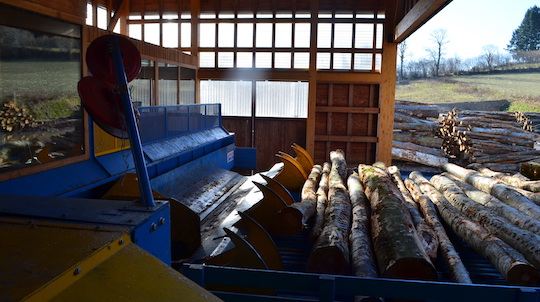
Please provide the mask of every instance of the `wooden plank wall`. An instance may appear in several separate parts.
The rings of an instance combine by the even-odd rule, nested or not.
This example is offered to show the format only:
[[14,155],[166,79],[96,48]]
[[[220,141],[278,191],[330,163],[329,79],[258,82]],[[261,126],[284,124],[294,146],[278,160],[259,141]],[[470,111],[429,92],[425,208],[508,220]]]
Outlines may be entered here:
[[339,83],[317,83],[317,89],[315,115],[315,128],[314,161],[320,163],[329,160],[329,152],[338,148],[345,151],[346,161],[353,165],[360,163],[374,163],[378,129],[379,99],[379,84],[371,84]]
[[304,147],[306,142],[306,119],[280,118],[254,118],[256,136],[252,137],[252,119],[248,117],[223,117],[223,127],[229,131],[235,133],[235,145],[239,147],[257,148],[257,171],[264,171],[269,169],[277,162],[275,155],[278,151],[282,151],[291,155],[296,156],[290,146],[294,143]]
[[33,0],[29,1],[25,0],[1,0],[0,2],[17,7],[32,11],[67,21],[78,24],[84,24],[86,16],[86,1],[82,1],[76,0],[77,1],[54,0]]

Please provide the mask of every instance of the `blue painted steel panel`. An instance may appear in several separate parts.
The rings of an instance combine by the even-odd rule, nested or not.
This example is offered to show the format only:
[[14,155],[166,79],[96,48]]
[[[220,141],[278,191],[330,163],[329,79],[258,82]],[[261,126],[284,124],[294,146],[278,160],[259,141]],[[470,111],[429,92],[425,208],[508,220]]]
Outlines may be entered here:
[[257,156],[257,150],[254,148],[241,148],[237,147],[235,150],[234,161],[235,161],[234,168],[239,169],[251,169],[255,170],[256,168]]
[[158,211],[153,213],[144,223],[137,226],[131,231],[133,242],[165,263],[171,266],[171,234],[170,211],[170,207],[167,206]]

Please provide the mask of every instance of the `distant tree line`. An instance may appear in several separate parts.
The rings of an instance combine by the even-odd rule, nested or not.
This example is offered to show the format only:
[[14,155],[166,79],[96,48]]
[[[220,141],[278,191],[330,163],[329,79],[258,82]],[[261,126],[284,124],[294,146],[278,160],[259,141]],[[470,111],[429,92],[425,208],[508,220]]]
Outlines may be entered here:
[[482,49],[482,53],[475,58],[464,60],[458,57],[447,57],[445,51],[449,41],[446,29],[437,29],[433,31],[430,37],[430,45],[426,50],[427,55],[423,58],[415,60],[406,60],[407,54],[407,46],[406,41],[399,44],[398,51],[398,78],[403,79],[435,77],[458,74],[485,72],[490,72],[496,69],[501,70],[510,69],[514,69],[515,65],[521,63],[540,63],[540,9],[536,5],[528,9],[522,22],[518,28],[514,31],[511,39],[506,49],[510,54],[502,54],[496,45],[485,45]]

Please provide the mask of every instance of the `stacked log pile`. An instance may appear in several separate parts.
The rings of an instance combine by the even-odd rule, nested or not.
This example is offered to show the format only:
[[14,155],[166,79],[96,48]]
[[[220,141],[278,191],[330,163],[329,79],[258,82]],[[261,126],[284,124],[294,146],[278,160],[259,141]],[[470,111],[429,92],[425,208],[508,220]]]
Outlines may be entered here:
[[27,128],[36,127],[40,124],[31,115],[27,113],[25,109],[17,107],[13,101],[7,101],[0,109],[0,127],[4,130],[8,132],[16,131],[21,130]]
[[448,228],[488,261],[511,285],[537,286],[539,281],[540,257],[540,206],[526,197],[525,192],[536,195],[540,189],[540,181],[532,181],[523,176],[509,175],[478,166],[476,171],[453,164],[446,164],[442,167],[447,171],[428,180],[419,172],[413,172],[405,180],[396,166],[386,167],[380,163],[372,165],[359,164],[357,172],[347,168],[342,150],[331,151],[332,164],[325,163],[325,168],[315,165],[314,170],[320,175],[307,180],[305,188],[309,188],[309,204],[322,203],[316,206],[323,213],[313,214],[319,226],[310,234],[316,237],[306,270],[313,272],[336,274],[352,274],[364,277],[377,277],[405,279],[437,280],[438,276],[434,263],[445,263],[451,278],[456,282],[473,283],[467,269],[446,232]]
[[540,159],[540,151],[534,147],[540,139],[540,130],[535,125],[540,122],[540,114],[530,113],[517,113],[486,111],[461,110],[455,109],[439,116],[434,114],[436,106],[432,105],[424,105],[425,110],[421,110],[420,105],[416,104],[396,104],[392,155],[393,159],[418,163],[428,166],[441,167],[449,161],[464,165],[475,163],[489,164],[502,171],[517,170],[520,163]]

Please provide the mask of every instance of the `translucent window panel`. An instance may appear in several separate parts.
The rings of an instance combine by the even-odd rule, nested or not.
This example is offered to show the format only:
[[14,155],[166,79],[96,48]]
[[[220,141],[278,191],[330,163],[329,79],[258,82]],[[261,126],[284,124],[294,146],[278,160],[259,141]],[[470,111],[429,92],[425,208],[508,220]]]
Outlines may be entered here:
[[295,26],[295,43],[294,47],[299,48],[306,48],[310,47],[311,33],[310,28],[311,30],[311,24],[307,23],[296,23]]
[[237,52],[237,67],[242,68],[252,68],[253,66],[253,53],[249,52]]
[[180,16],[180,18],[185,20],[186,19],[191,19],[191,13],[182,13]]
[[120,22],[117,22],[113,30],[114,33],[120,34]]
[[317,44],[318,48],[330,48],[331,46],[331,40],[332,24],[328,23],[319,23],[318,25],[317,40]]
[[373,38],[374,24],[358,23],[360,24],[356,24],[355,41],[355,48],[373,48]]
[[178,14],[174,14],[169,13],[165,14],[163,16],[164,21],[165,20],[173,20],[178,19]]
[[257,23],[256,26],[256,47],[272,47],[272,24],[268,23]]
[[129,33],[129,37],[140,40],[142,40],[142,25],[140,24],[130,24],[128,27]]
[[218,18],[223,19],[232,19],[234,18],[234,14],[232,13],[219,13],[219,14]]
[[108,23],[107,12],[106,8],[99,6],[97,8],[97,27],[101,29],[107,29]]
[[275,29],[276,27],[275,47],[281,47],[290,48],[292,45],[292,23],[277,23]]
[[234,24],[232,23],[219,23],[218,26],[218,47],[234,47],[234,39],[235,35]]
[[155,13],[148,13],[144,15],[144,19],[147,20],[159,20],[159,14]]
[[353,25],[348,23],[337,23],[336,25],[335,23],[334,34],[334,47],[337,48],[352,48],[352,33]]
[[214,23],[201,23],[200,26],[200,47],[216,47],[216,36],[215,38],[216,30],[216,24]]
[[201,13],[200,15],[200,19],[214,19],[216,18],[216,14],[214,13]]
[[214,68],[215,66],[215,53],[213,52],[201,52],[199,53],[200,61],[200,67],[203,68]]
[[191,47],[191,24],[189,23],[181,23],[180,26],[180,31],[181,29],[180,35],[181,33],[180,40],[180,46],[183,47]]
[[174,65],[170,65],[162,63],[159,63],[159,78],[158,93],[159,95],[158,102],[160,106],[177,105],[178,103],[178,66]]
[[143,59],[141,62],[141,69],[139,73],[135,79],[128,84],[133,103],[137,106],[150,106],[152,102],[151,101],[153,96],[152,92],[154,83],[154,62],[149,60]]
[[234,53],[232,52],[219,52],[218,55],[218,68],[230,68],[234,67]]
[[177,105],[178,103],[177,99],[178,95],[177,89],[178,81],[174,80],[161,80],[160,78],[159,83],[159,104],[160,106],[164,106]]
[[308,82],[286,82],[264,81],[258,81],[256,84],[256,116],[261,117],[274,117],[297,118],[307,118],[308,93]]
[[330,62],[331,54],[329,53],[317,53],[317,69],[330,69]]
[[180,104],[195,104],[195,80],[190,79],[192,80],[180,80]]
[[129,15],[128,18],[128,20],[142,20],[142,16],[138,14],[132,14],[134,15]]
[[381,71],[379,70],[381,70],[382,60],[382,54],[375,54],[375,70]]
[[272,58],[272,53],[268,52],[257,52],[255,58],[255,64],[256,68],[271,68]]
[[253,31],[254,25],[251,23],[241,23],[237,25],[238,32],[237,43],[238,48],[239,47],[253,47]]
[[270,13],[260,12],[259,14],[258,12],[256,17],[262,19],[268,18],[272,18],[273,17],[272,13]]
[[178,23],[164,23],[163,26],[163,46],[166,47],[177,48],[178,46]]
[[348,53],[334,53],[333,56],[333,69],[351,69],[351,64],[352,54]]
[[288,19],[292,18],[292,13],[277,13],[276,16],[276,18],[290,18]]
[[374,14],[372,13],[358,13],[360,14],[356,14],[356,18],[363,19],[374,19]]
[[294,53],[294,68],[299,69],[308,69],[309,67],[310,61],[310,54],[306,52],[307,53],[302,53],[304,52],[300,53]]
[[237,15],[239,19],[243,19],[252,18],[254,17],[254,14],[252,13],[246,13],[242,12],[244,13],[238,13],[238,15]]
[[311,18],[311,14],[309,13],[298,13],[294,16],[296,16],[296,18]]
[[275,53],[275,62],[274,64],[275,68],[291,68],[291,53]]
[[347,18],[351,19],[353,18],[353,14],[335,14],[335,18]]
[[332,14],[324,13],[320,13],[318,16],[318,18],[324,18],[322,19],[327,18],[332,18]]
[[383,39],[383,25],[381,24],[377,24],[376,27],[376,46],[374,46],[378,49],[382,49]]
[[160,43],[160,31],[159,24],[155,23],[148,23],[144,25],[144,41],[152,44],[159,45]]
[[251,102],[252,96],[252,81],[218,81],[202,80],[200,83],[200,99],[201,103],[222,103],[222,116],[251,116],[251,110],[252,106]]
[[355,54],[354,55],[354,69],[357,70],[372,70],[372,54],[369,54],[357,53]]
[[93,7],[91,3],[87,3],[86,16],[86,25],[88,25],[92,26],[93,24]]

